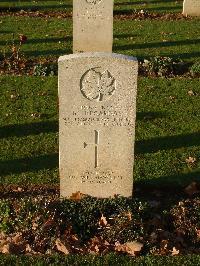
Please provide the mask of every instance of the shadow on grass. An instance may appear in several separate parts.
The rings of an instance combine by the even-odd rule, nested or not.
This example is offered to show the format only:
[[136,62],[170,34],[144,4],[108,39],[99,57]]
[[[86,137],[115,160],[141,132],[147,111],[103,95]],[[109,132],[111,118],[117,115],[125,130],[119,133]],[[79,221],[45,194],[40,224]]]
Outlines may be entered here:
[[[145,11],[152,12],[161,11],[159,12],[163,11],[161,12],[169,11],[169,12],[173,10],[181,10],[180,6],[172,6],[166,7],[168,6],[160,7],[151,7],[145,6],[143,7]],[[133,8],[131,9],[126,9],[114,10],[114,15],[129,15],[134,13],[135,11],[135,9],[138,10],[136,9],[138,8]],[[141,8],[138,9],[139,11]]]
[[115,6],[132,5],[141,5],[145,3],[146,4],[153,4],[164,3],[162,4],[173,2],[174,4],[174,0],[149,0],[148,2],[144,1],[131,1],[127,2],[123,1],[124,2],[115,3]]
[[16,159],[4,161],[0,161],[0,169],[1,177],[11,174],[18,174],[26,172],[37,172],[41,170],[48,169],[50,170],[58,167],[59,158],[58,153],[53,154],[43,155],[37,157],[29,158]]
[[72,50],[65,48],[67,49],[53,49],[41,51],[35,50],[37,51],[24,51],[23,53],[27,56],[35,57],[40,56],[60,56],[68,54],[72,54]]
[[35,5],[19,6],[1,6],[0,8],[0,12],[16,12],[21,10],[28,11],[48,11],[48,9],[65,9],[72,9],[72,4],[61,4],[57,5]]
[[[33,39],[28,39],[26,43],[27,44],[31,44],[35,45],[33,44],[43,43],[47,44],[50,43],[57,43],[61,42],[65,43],[70,41],[71,43],[72,39],[72,36],[68,36],[64,37],[55,37],[49,38]],[[3,40],[4,41],[0,41],[0,45],[11,45],[12,43],[12,41],[11,40],[7,41]],[[16,45],[18,42],[19,44],[19,40],[15,40]],[[2,33],[6,33],[7,32],[2,32]],[[1,31],[0,33],[1,34]]]
[[153,153],[157,152],[161,150],[166,150],[195,146],[200,146],[200,132],[195,132],[197,133],[193,133],[184,135],[173,136],[159,137],[151,139],[139,141],[136,141],[135,151],[137,155],[138,154]]
[[[188,45],[195,45],[200,44],[200,39],[194,39],[190,40],[186,40],[168,41],[164,42],[146,43],[135,44],[119,45],[114,45],[114,49],[125,50],[143,49],[156,48],[161,48],[173,46]],[[134,36],[127,34],[122,34],[122,37],[121,35],[117,35],[117,38],[123,38],[134,37]]]
[[[3,30],[0,30],[0,34],[5,34],[12,33],[12,31],[5,30],[7,31]],[[2,41],[4,42],[0,41],[0,45],[2,43],[3,44],[8,43],[6,42]]]
[[6,138],[15,136],[18,137],[22,137],[30,135],[37,135],[41,133],[58,132],[58,121],[47,121],[43,122],[32,123],[22,124],[9,125],[1,127],[0,128],[0,138]]
[[131,37],[138,37],[139,34],[133,34],[135,33],[129,34],[131,33],[127,34],[123,33],[124,34],[114,34],[114,36],[112,37],[120,39],[125,39]]
[[166,117],[166,113],[162,112],[137,112],[137,115],[136,116],[137,120],[153,120],[157,118],[162,118]]
[[133,191],[137,190],[136,191],[136,194],[141,194],[144,196],[149,197],[149,195],[147,194],[155,193],[155,189],[161,191],[166,194],[166,196],[171,194],[174,198],[176,194],[182,193],[181,189],[182,189],[193,182],[198,182],[196,183],[200,184],[200,171],[198,170],[199,171],[194,171],[190,173],[185,174],[181,173],[178,173],[174,175],[165,176],[161,176],[157,178],[152,179],[136,180],[134,186]]
[[67,36],[65,37],[55,37],[49,38],[33,39],[28,39],[27,44],[31,43],[29,44],[47,43],[45,44],[49,43],[60,42],[72,41],[72,36]]
[[[51,132],[55,133],[58,132],[59,128],[58,121],[45,121],[40,122],[30,123],[24,124],[20,124],[8,125],[0,127],[0,138],[18,137],[22,137],[30,135],[37,135],[43,133],[47,133]],[[153,119],[166,117],[166,114],[162,112],[137,112],[137,120],[153,120]]]

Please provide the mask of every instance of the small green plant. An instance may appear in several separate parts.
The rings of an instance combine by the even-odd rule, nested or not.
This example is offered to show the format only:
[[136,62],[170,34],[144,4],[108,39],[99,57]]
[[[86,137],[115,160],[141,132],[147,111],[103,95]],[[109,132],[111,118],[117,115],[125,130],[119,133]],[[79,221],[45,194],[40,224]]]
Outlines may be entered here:
[[200,77],[200,62],[197,62],[193,64],[190,69],[190,72],[193,77]]
[[40,64],[35,65],[33,69],[33,75],[36,76],[52,76],[56,75],[57,71],[54,65],[44,64],[40,63]]
[[6,233],[9,233],[12,229],[13,223],[11,218],[10,220],[11,212],[11,207],[7,200],[3,201],[5,200],[1,201],[0,202],[0,231],[2,231]]
[[146,72],[151,75],[158,76],[168,76],[176,74],[178,68],[178,64],[179,66],[181,62],[179,59],[175,59],[168,57],[162,57],[159,56],[151,58],[148,60],[145,59],[142,65],[145,69]]

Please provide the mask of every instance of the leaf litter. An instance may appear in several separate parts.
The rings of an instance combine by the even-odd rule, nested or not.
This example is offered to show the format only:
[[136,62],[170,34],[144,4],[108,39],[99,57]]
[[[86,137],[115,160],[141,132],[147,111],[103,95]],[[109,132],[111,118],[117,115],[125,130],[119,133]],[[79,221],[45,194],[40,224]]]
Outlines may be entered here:
[[[143,200],[137,198],[133,199],[128,199],[117,196],[112,199],[105,199],[101,200],[90,197],[79,192],[73,194],[70,199],[59,199],[58,188],[48,187],[44,188],[37,193],[30,195],[28,189],[22,186],[18,187],[12,186],[6,187],[2,190],[0,202],[0,253],[7,254],[26,254],[37,255],[44,254],[49,255],[58,253],[66,255],[71,254],[104,254],[113,252],[130,256],[148,255],[168,255],[175,256],[189,254],[200,254],[200,195],[199,184],[193,182],[182,191],[183,195],[177,201],[173,201],[169,204],[170,198],[166,198],[162,191],[159,193],[152,193],[155,199]],[[33,189],[31,190],[37,192],[37,189]]]

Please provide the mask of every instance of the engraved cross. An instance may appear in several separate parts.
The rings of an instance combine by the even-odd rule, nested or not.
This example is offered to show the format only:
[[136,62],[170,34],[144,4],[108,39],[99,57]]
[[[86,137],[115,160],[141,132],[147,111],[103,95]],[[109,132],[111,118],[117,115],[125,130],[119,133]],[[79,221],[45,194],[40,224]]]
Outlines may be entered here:
[[89,145],[94,145],[95,147],[95,168],[99,167],[98,166],[98,146],[100,145],[99,142],[99,138],[100,134],[99,131],[95,130],[94,129],[95,133],[95,143],[88,143],[84,142],[84,148],[85,148]]

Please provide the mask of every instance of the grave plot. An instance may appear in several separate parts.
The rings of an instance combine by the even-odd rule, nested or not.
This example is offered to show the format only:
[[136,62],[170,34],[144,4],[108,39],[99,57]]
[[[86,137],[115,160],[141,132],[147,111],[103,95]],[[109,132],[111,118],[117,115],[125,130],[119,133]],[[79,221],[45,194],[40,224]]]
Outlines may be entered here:
[[[105,263],[122,265],[128,262],[154,264],[159,262],[165,265],[180,264],[199,265],[199,239],[200,185],[199,181],[200,169],[200,113],[200,93],[199,78],[200,74],[199,51],[199,17],[182,16],[183,1],[165,1],[131,2],[119,0],[114,2],[114,12],[107,7],[109,14],[105,13],[98,14],[98,9],[105,0],[84,0],[91,9],[96,8],[92,16],[87,11],[79,22],[84,33],[73,31],[72,22],[72,1],[12,1],[0,3],[1,16],[0,43],[1,50],[0,79],[1,88],[0,103],[0,233],[0,260],[5,265],[18,262],[27,265],[39,263],[76,265]],[[77,38],[73,43],[73,35],[86,34],[87,38]],[[87,12],[89,22],[86,31],[84,26]],[[155,257],[150,255],[168,255],[169,257]],[[78,54],[70,55],[74,49]],[[60,55],[59,66],[57,70],[57,62]],[[105,38],[95,38],[99,34]],[[77,41],[81,48],[76,49]],[[78,17],[79,9],[74,19]],[[112,51],[116,54],[104,52]]]

